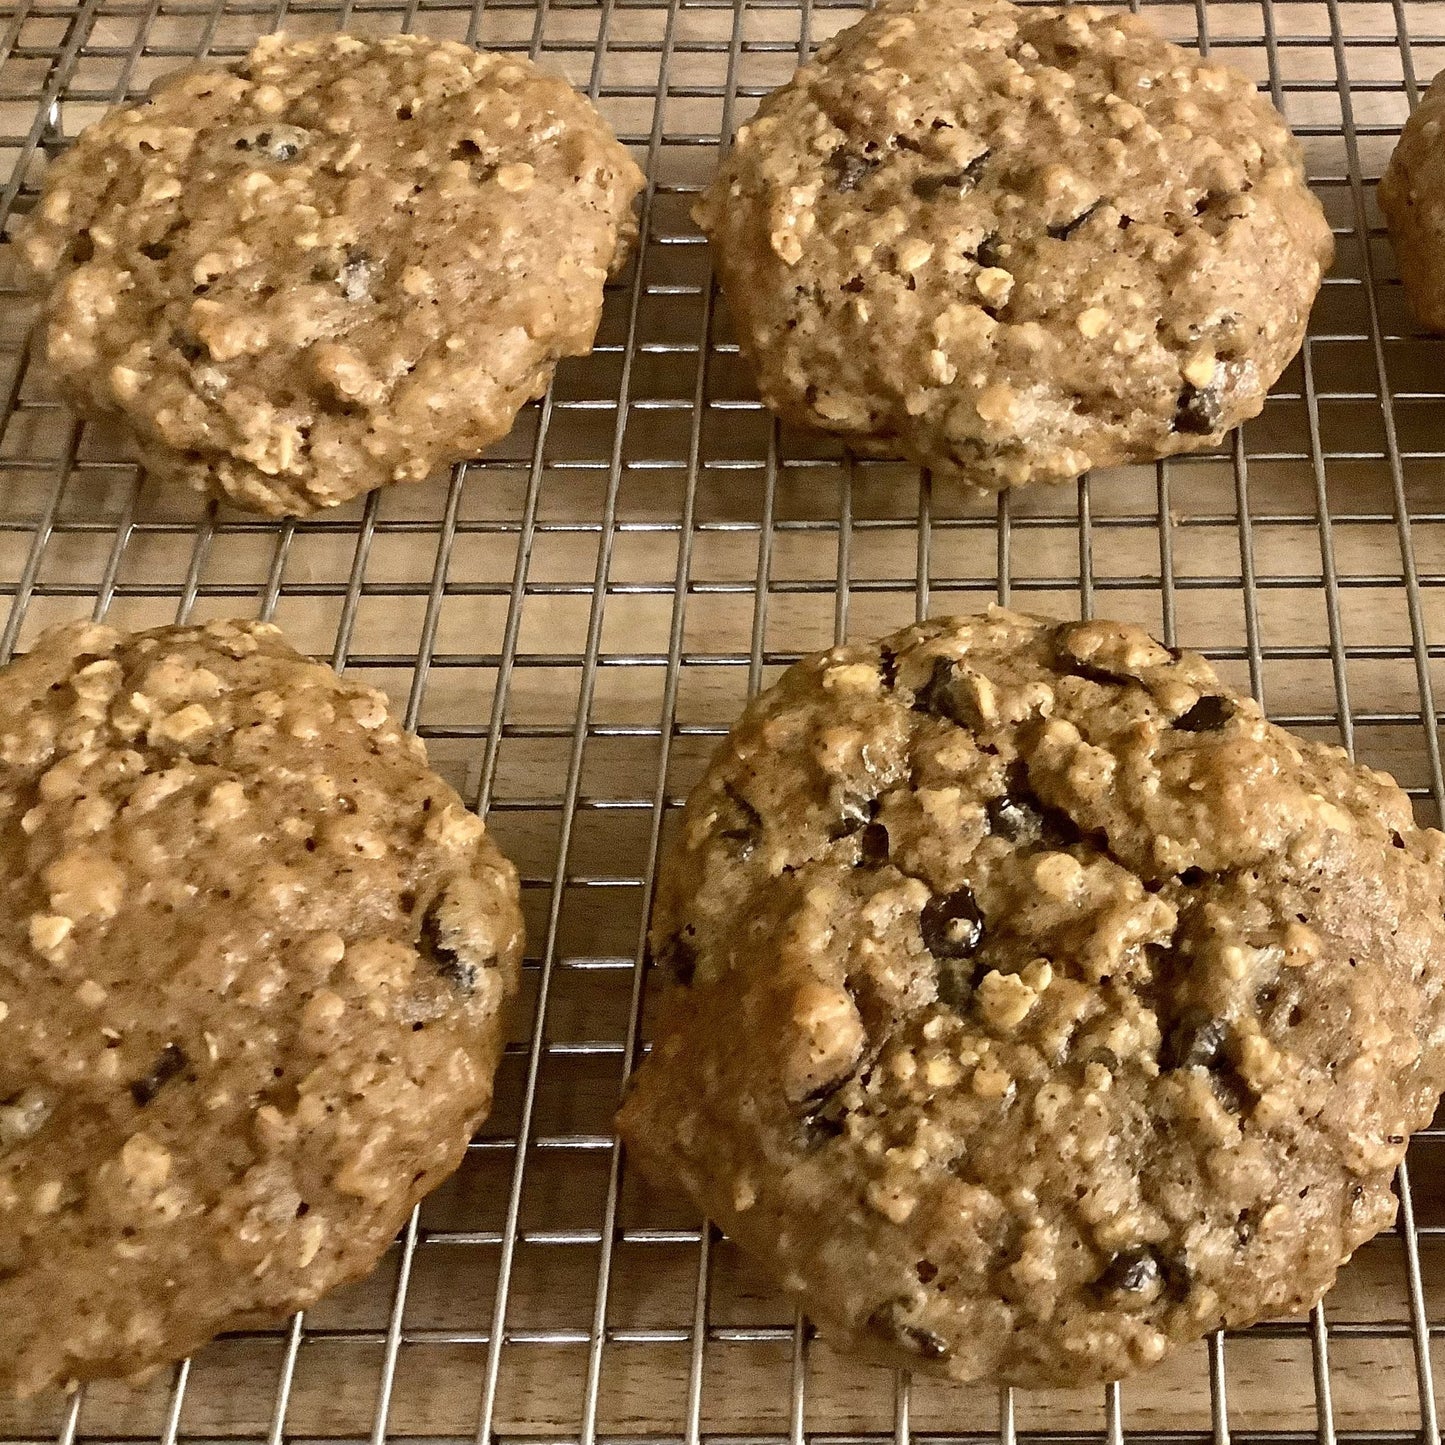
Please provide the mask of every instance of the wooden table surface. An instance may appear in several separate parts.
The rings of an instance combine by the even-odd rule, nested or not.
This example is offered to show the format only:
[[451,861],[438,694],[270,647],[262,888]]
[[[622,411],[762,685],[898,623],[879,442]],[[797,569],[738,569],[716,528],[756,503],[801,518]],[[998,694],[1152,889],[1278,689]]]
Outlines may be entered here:
[[[294,528],[247,518],[138,481],[115,434],[73,423],[28,355],[11,249],[0,246],[0,388],[10,386],[0,434],[0,579],[10,611],[4,642],[24,648],[42,626],[98,607],[129,626],[224,614],[273,614],[302,646],[365,674],[410,710],[443,770],[476,801],[526,877],[531,966],[495,1113],[459,1175],[424,1205],[415,1250],[398,1245],[372,1277],[322,1303],[300,1327],[218,1342],[184,1376],[91,1387],[77,1416],[62,1397],[0,1405],[0,1441],[54,1437],[322,1438],[474,1436],[487,1389],[490,1329],[504,1319],[490,1426],[502,1435],[546,1438],[901,1433],[898,1382],[804,1340],[787,1305],[679,1201],[646,1193],[623,1167],[613,1212],[610,1119],[620,1087],[652,865],[678,801],[748,694],[800,651],[1003,597],[1031,609],[1124,616],[1214,656],[1282,722],[1351,745],[1413,790],[1422,820],[1437,821],[1441,787],[1434,710],[1445,652],[1445,348],[1411,331],[1371,192],[1416,87],[1445,62],[1445,4],[1400,0],[1150,3],[1168,33],[1212,49],[1277,88],[1338,234],[1339,260],[1313,314],[1311,339],[1265,409],[1220,454],[1095,475],[1088,483],[1017,496],[1001,511],[897,464],[849,461],[830,441],[778,429],[755,403],[686,205],[715,162],[718,135],[796,64],[804,20],[814,41],[856,17],[856,8],[778,3],[426,6],[366,0],[350,14],[355,30],[414,28],[493,45],[535,46],[543,63],[587,87],[651,171],[642,257],[611,294],[596,355],[563,365],[550,398],[479,464]],[[1222,1357],[1231,1429],[1314,1433],[1322,1417],[1315,1372],[1324,1369],[1336,1430],[1417,1431],[1421,1418],[1411,1307],[1428,1319],[1434,1371],[1445,1326],[1445,1140],[1423,1138],[1410,1154],[1423,1292],[1411,1301],[1405,1235],[1386,1235],[1359,1252],[1326,1302],[1323,1331],[1296,1320],[1228,1339]],[[0,152],[31,187],[42,171],[36,117],[54,96],[65,135],[201,47],[233,55],[276,19],[264,5],[92,0],[79,7],[27,2],[0,21]],[[1203,1344],[1122,1390],[1126,1431],[1210,1431],[1210,1372]],[[997,1429],[996,1393],[914,1381],[904,1428],[953,1434]],[[1102,1392],[1020,1392],[1018,1429],[1099,1433],[1107,1424]],[[294,30],[332,29],[338,11],[300,3],[283,19]],[[505,1244],[519,1130],[528,1132],[513,1246]],[[504,1312],[496,1299],[502,1257],[512,1265]],[[534,1110],[523,1114],[535,1037]]]

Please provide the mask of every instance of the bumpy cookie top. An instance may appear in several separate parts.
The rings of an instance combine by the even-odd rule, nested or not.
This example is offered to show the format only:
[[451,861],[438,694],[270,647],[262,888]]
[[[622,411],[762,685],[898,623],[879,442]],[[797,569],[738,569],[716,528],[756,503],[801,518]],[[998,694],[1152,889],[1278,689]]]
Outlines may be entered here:
[[1428,1121],[1445,1072],[1443,836],[1414,826],[1408,800],[1389,778],[1275,728],[1195,655],[1172,653],[1133,626],[1101,622],[1060,625],[998,610],[984,617],[923,623],[876,644],[841,647],[801,662],[750,707],[691,796],[662,876],[651,942],[668,987],[655,1039],[620,1115],[629,1148],[651,1174],[675,1179],[845,1346],[956,1377],[1059,1384],[1126,1374],[1206,1331],[1300,1308],[1320,1295],[1351,1250],[1393,1218],[1392,1175],[1410,1131]]
[[390,481],[420,479],[440,463],[474,453],[507,431],[520,405],[544,388],[557,357],[586,353],[595,333],[607,271],[623,257],[635,231],[630,208],[643,177],[594,109],[564,81],[543,75],[525,60],[408,35],[370,41],[341,33],[318,39],[263,38],[237,69],[190,68],[164,80],[145,103],[120,109],[87,131],[52,167],[21,249],[46,292],[46,345],[60,383],[81,406],[126,417],[150,470],[222,493],[241,506],[268,513],[309,513]]
[[1319,205],[1305,186],[1299,149],[1280,116],[1239,73],[1179,50],[1130,13],[1086,7],[1024,9],[998,0],[884,0],[761,105],[698,207],[697,218],[715,243],[730,308],[766,400],[794,420],[888,447],[988,488],[1071,477],[1093,466],[1199,448],[1260,409],[1267,389],[1296,350],[1333,243]]
[[521,938],[516,875],[451,788],[427,769],[422,744],[396,726],[382,696],[296,654],[270,625],[223,622],[130,635],[87,624],[55,630],[0,674],[0,1386],[27,1393],[64,1379],[127,1372],[186,1353],[220,1329],[277,1317],[372,1266],[417,1199],[454,1168],[490,1099],[504,1000],[515,989]]

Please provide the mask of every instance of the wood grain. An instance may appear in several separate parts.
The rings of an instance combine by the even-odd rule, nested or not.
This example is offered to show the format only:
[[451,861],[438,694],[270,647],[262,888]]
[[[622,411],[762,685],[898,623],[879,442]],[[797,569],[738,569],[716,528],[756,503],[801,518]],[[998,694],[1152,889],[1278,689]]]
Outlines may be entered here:
[[[114,562],[113,620],[131,625],[259,610],[274,584],[275,614],[301,646],[330,657],[349,609],[343,660],[407,705],[431,607],[435,630],[415,713],[441,769],[473,797],[487,784],[493,831],[524,871],[533,960],[494,1115],[460,1174],[425,1204],[384,1430],[393,1437],[471,1438],[477,1428],[548,911],[557,891],[553,966],[493,1423],[502,1436],[574,1440],[582,1432],[615,1107],[654,850],[654,807],[680,800],[749,691],[802,651],[909,622],[918,612],[973,611],[1002,592],[1031,609],[1124,616],[1210,653],[1284,723],[1353,746],[1415,791],[1422,820],[1438,818],[1419,681],[1445,686],[1445,492],[1442,475],[1442,345],[1412,334],[1370,192],[1410,98],[1445,60],[1445,3],[1299,0],[1272,5],[1274,71],[1259,3],[1150,4],[1163,29],[1193,44],[1201,13],[1216,54],[1279,86],[1341,243],[1307,345],[1258,419],[1222,454],[1118,471],[1011,499],[1005,548],[996,511],[896,464],[848,461],[828,440],[778,430],[756,403],[721,310],[709,317],[707,256],[687,215],[687,191],[709,175],[725,115],[738,122],[795,64],[802,11],[787,4],[571,6],[488,5],[474,32],[483,45],[540,45],[543,63],[600,92],[600,103],[654,175],[644,253],[611,294],[597,353],[558,371],[530,525],[525,523],[538,408],[457,484],[446,478],[384,493],[369,524],[360,505],[287,531],[137,483],[120,439],[104,427],[77,428],[22,350],[27,323],[8,246],[0,250],[0,386],[15,382],[0,441],[0,580],[24,611],[20,647],[47,624],[88,611]],[[684,1438],[688,1424],[701,1225],[682,1204],[645,1191],[623,1171],[594,1425],[603,1436]],[[697,1426],[707,1436],[787,1435],[795,1354],[791,1311],[723,1240],[711,1246]],[[1326,1302],[1335,1428],[1414,1431],[1421,1421],[1401,1236],[1361,1249]],[[79,1417],[85,1438],[160,1437],[173,1406],[186,1439],[263,1439],[270,1429],[287,1343],[285,1330],[220,1341],[198,1356],[180,1397],[169,1372],[141,1386],[94,1385]],[[374,1433],[401,1255],[396,1248],[373,1276],[325,1301],[308,1317],[283,1430],[295,1440],[358,1439]],[[234,55],[270,22],[255,10],[100,0],[66,79],[59,111],[68,134],[141,86],[204,43]],[[1231,1428],[1315,1433],[1318,1421],[1309,1328],[1300,1320],[1228,1340],[1225,1357]],[[812,1342],[801,1356],[805,1431],[885,1435],[895,1430],[895,1381]],[[1124,1388],[1127,1430],[1208,1432],[1212,1420],[1203,1345]],[[0,75],[0,133],[23,137],[64,34],[63,10],[25,12]],[[1445,1144],[1427,1137],[1411,1151],[1428,1321],[1445,1328]],[[951,1435],[997,1428],[994,1392],[917,1382],[910,1397],[912,1429]],[[1019,1429],[1099,1433],[1106,1425],[1101,1391],[1020,1394]],[[0,1439],[44,1439],[61,1427],[64,1400],[0,1404]],[[418,29],[465,38],[471,12],[442,5],[416,14]],[[815,41],[859,12],[816,4],[809,15]],[[400,9],[363,3],[354,29],[395,29]],[[488,777],[485,733],[502,683],[504,730]],[[336,12],[306,7],[287,19],[295,30],[331,29]],[[0,152],[37,180],[40,160],[13,147]],[[460,530],[444,534],[450,498]]]

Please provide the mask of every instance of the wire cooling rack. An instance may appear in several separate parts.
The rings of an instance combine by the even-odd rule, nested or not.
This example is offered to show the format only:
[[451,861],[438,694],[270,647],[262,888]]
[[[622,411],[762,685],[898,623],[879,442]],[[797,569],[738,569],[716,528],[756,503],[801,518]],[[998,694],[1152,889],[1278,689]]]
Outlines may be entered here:
[[681,798],[744,698],[804,650],[996,599],[1067,615],[1117,614],[1207,653],[1283,722],[1393,770],[1431,823],[1443,804],[1436,699],[1445,646],[1445,349],[1411,329],[1375,206],[1372,185],[1421,86],[1445,61],[1445,4],[1406,0],[1149,3],[1162,30],[1241,66],[1270,91],[1300,134],[1340,246],[1303,350],[1263,412],[1218,454],[1117,471],[985,507],[902,466],[849,458],[828,441],[779,429],[754,399],[687,208],[732,129],[814,44],[861,13],[831,0],[628,0],[477,3],[23,0],[0,13],[0,220],[7,234],[32,202],[45,159],[87,122],[191,56],[235,57],[265,30],[418,30],[531,54],[587,90],[648,167],[639,259],[612,290],[596,353],[563,366],[550,393],[492,453],[422,487],[396,488],[313,522],[266,523],[142,483],[113,434],[75,423],[31,360],[12,247],[0,244],[0,657],[26,645],[44,624],[92,612],[131,626],[228,613],[274,617],[306,648],[387,689],[522,869],[531,940],[524,999],[491,1118],[457,1177],[427,1201],[376,1273],[279,1329],[230,1337],[145,1384],[0,1406],[0,1441],[561,1441],[878,1442],[911,1438],[1230,1441],[1438,1439],[1436,1371],[1445,1363],[1445,1129],[1419,1136],[1401,1173],[1399,1228],[1363,1248],[1313,1315],[1215,1338],[1121,1389],[1005,1394],[914,1380],[842,1361],[690,1210],[629,1177],[608,1122],[644,1029],[642,949],[654,862]]

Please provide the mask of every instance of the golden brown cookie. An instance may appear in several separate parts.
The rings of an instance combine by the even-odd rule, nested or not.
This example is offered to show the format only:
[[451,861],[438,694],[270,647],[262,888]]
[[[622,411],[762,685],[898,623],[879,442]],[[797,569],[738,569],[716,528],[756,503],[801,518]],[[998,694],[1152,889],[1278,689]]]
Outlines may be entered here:
[[522,937],[516,875],[453,790],[427,768],[423,745],[398,727],[381,695],[300,656],[267,624],[224,622],[131,634],[85,623],[54,630],[0,674],[0,1390],[25,1394],[68,1380],[129,1373],[185,1354],[225,1329],[270,1322],[372,1268],[416,1202],[452,1171],[491,1102],[493,1074],[503,1045],[503,1005],[516,988]]
[[146,102],[120,109],[87,130],[53,166],[20,247],[44,295],[44,345],[62,391],[84,413],[122,418],[148,470],[268,514],[309,514],[390,482],[420,480],[439,465],[474,454],[508,432],[521,405],[544,390],[558,358],[589,352],[601,312],[606,274],[624,260],[636,231],[630,206],[644,178],[587,99],[522,59],[410,35],[374,40],[339,33],[317,39],[264,37],[237,68],[193,67],[160,82]]
[[1445,139],[1441,139],[1445,116],[1445,72],[1437,76],[1406,123],[1377,189],[1377,197],[1389,229],[1409,305],[1419,323],[1433,332],[1445,331]]
[[789,420],[835,433],[862,449],[896,453],[985,489],[1071,478],[1092,467],[1146,460],[1217,444],[1227,430],[1260,411],[1267,391],[1296,352],[1333,243],[1321,207],[1305,185],[1301,154],[1283,119],[1244,76],[1163,41],[1147,22],[1120,9],[1017,7],[1002,0],[884,0],[769,97],[746,126],[695,213],[711,240],[739,342],[754,364],[762,398]]
[[662,870],[651,938],[664,986],[658,1029],[618,1119],[632,1158],[656,1179],[676,1182],[809,1311],[830,1341],[884,1362],[966,1379],[1065,1385],[1126,1375],[1212,1330],[1303,1309],[1321,1296],[1352,1251],[1395,1217],[1391,1181],[1410,1132],[1428,1122],[1445,1078],[1445,836],[1413,825],[1409,800],[1389,778],[1273,726],[1194,654],[1173,652],[1124,623],[1056,623],[997,610],[981,617],[936,621],[804,659],[748,709],[692,794]]

